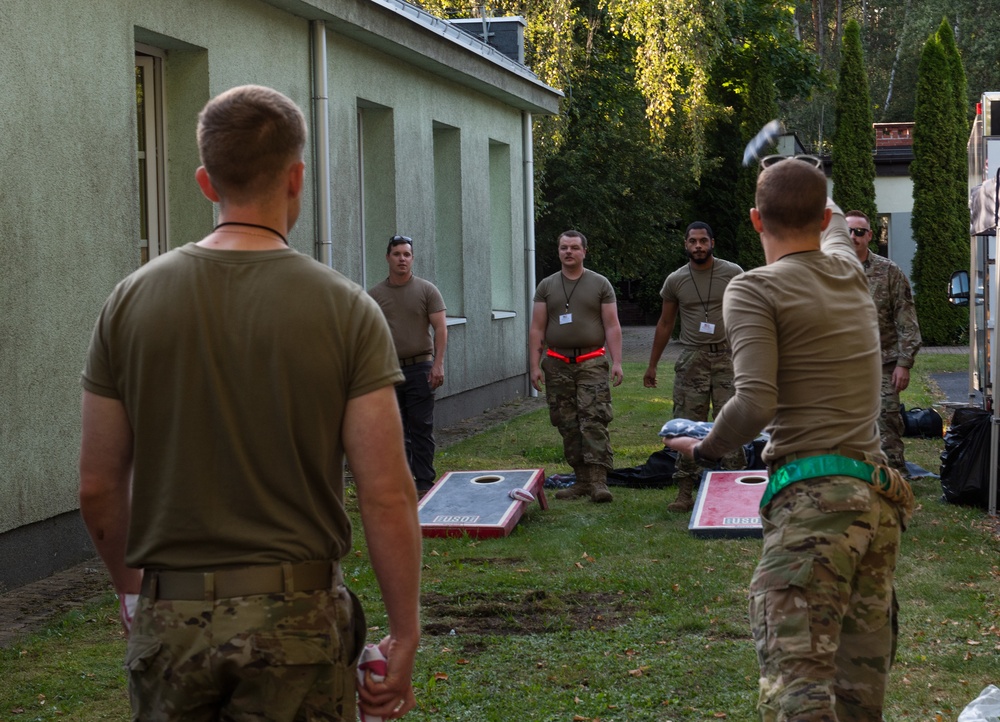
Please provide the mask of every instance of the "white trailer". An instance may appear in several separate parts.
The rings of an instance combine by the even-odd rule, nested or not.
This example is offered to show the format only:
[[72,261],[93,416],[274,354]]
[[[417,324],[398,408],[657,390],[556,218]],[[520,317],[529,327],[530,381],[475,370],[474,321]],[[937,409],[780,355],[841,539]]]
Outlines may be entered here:
[[1000,444],[1000,418],[994,398],[1000,361],[995,318],[992,312],[997,306],[1000,275],[997,270],[998,192],[1000,188],[1000,92],[984,93],[979,103],[968,146],[970,225],[970,270],[953,273],[949,290],[949,299],[952,304],[969,307],[969,331],[970,351],[969,380],[970,398],[975,397],[977,390],[981,395],[982,407],[991,414],[991,435],[989,468],[988,511],[991,516],[997,515],[998,451]]

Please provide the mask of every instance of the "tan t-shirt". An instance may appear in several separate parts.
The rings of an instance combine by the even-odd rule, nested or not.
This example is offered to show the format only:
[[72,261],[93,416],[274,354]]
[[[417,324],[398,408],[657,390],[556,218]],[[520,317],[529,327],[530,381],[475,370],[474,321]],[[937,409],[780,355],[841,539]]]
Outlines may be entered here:
[[95,326],[82,380],[85,390],[123,402],[134,432],[133,499],[126,557],[129,566],[168,569],[194,569],[340,558],[351,548],[351,526],[344,507],[342,424],[346,401],[403,380],[386,324],[378,307],[361,288],[333,270],[291,249],[261,252],[210,250],[191,244],[157,258],[121,282],[108,299]]
[[583,275],[575,281],[566,279],[560,271],[542,280],[537,286],[534,297],[534,302],[545,302],[547,310],[547,323],[544,341],[548,347],[559,349],[579,349],[602,346],[605,342],[605,333],[602,314],[603,305],[616,303],[615,292],[610,282],[603,276],[585,268]]
[[412,275],[408,282],[399,286],[389,284],[387,279],[367,291],[377,302],[388,322],[399,359],[405,359],[433,353],[434,348],[430,328],[429,318],[431,314],[447,310],[439,289],[428,281]]
[[699,448],[703,456],[714,459],[752,439],[765,425],[771,437],[762,455],[766,462],[792,453],[844,449],[882,457],[876,421],[879,414],[881,358],[876,315],[861,265],[856,257],[841,210],[833,205],[834,215],[822,238],[822,250],[788,255],[774,263],[751,270],[729,282],[724,299],[724,319],[733,351],[736,393],[717,415],[713,429]]
[[[744,271],[741,267],[724,259],[714,258],[712,267],[708,269],[693,268],[690,262],[668,275],[660,292],[661,297],[666,301],[677,304],[679,313],[680,325],[679,343],[685,346],[694,347],[710,344],[725,343],[726,337],[722,310],[724,292],[729,282]],[[714,325],[712,332],[702,331],[702,322]]]

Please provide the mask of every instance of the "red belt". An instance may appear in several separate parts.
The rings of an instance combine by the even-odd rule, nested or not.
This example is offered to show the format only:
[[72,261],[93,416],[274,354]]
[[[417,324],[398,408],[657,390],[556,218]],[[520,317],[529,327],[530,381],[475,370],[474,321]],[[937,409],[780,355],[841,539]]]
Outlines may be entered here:
[[566,363],[573,364],[580,363],[587,360],[600,357],[605,354],[605,348],[603,347],[594,351],[576,356],[567,356],[554,351],[551,349],[546,349],[547,356],[560,360]]

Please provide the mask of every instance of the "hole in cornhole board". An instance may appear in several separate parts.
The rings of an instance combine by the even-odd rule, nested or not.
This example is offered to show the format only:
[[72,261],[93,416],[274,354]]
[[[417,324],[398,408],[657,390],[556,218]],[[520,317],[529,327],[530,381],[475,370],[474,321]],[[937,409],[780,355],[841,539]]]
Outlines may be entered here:
[[543,487],[545,477],[543,468],[518,470],[488,470],[449,472],[441,477],[419,503],[418,510],[422,533],[426,537],[447,537],[467,535],[477,538],[508,536],[531,502],[537,500],[542,509],[548,509]]
[[704,474],[689,524],[689,532],[696,537],[713,538],[729,538],[762,537],[762,527],[759,514],[759,504],[767,485],[767,474],[760,470],[712,471]]

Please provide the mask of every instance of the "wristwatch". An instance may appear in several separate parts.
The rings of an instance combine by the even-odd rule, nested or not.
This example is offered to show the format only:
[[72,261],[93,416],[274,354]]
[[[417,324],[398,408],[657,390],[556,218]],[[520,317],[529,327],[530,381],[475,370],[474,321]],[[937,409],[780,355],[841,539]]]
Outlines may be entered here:
[[700,452],[700,443],[693,448],[692,453],[693,459],[696,464],[706,469],[717,469],[719,465],[719,459],[709,459],[703,456]]

